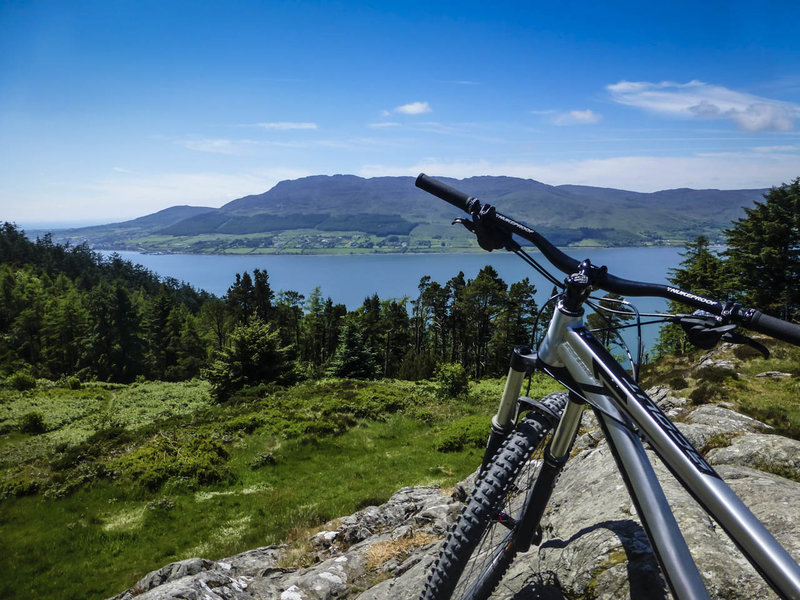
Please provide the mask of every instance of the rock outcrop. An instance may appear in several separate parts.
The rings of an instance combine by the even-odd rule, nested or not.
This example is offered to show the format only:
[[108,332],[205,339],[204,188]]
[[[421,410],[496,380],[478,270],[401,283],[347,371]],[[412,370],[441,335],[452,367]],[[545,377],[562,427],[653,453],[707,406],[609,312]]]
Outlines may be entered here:
[[[381,506],[370,507],[326,525],[301,548],[303,568],[289,566],[298,550],[284,546],[261,548],[218,561],[195,558],[172,564],[148,575],[113,600],[227,599],[326,600],[334,598],[377,600],[416,598],[447,528],[453,524],[472,485],[471,478],[449,491],[431,487],[403,487]],[[543,522],[543,543],[517,558],[494,597],[501,599],[527,600],[604,599],[666,599],[672,597],[661,576],[653,552],[600,430],[587,418],[588,430],[577,440],[573,457],[561,476]],[[695,408],[661,388],[649,392],[741,498],[796,559],[800,559],[800,442],[771,434],[769,426],[721,406],[705,405]],[[750,600],[776,597],[726,536],[648,451],[712,598]]]

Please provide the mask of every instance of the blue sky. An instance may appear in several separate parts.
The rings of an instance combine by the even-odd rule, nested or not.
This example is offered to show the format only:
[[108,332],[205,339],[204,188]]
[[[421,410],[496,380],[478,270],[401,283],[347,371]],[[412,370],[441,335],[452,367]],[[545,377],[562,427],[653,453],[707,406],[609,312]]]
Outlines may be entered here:
[[434,174],[458,177],[491,174],[532,178],[551,184],[584,184],[647,191],[680,187],[747,188],[777,185],[800,176],[800,45],[796,31],[800,10],[798,2],[466,2],[181,2],[65,1],[31,2],[0,0],[0,219],[27,223],[125,220],[178,204],[217,206],[240,196],[264,192],[280,180],[314,174],[352,173],[363,176]]

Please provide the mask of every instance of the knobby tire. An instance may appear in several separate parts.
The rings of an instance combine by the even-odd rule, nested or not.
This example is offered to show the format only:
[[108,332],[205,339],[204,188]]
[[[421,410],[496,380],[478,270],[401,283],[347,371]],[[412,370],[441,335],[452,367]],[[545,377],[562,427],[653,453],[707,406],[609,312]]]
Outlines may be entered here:
[[[507,570],[517,551],[512,539],[513,531],[509,526],[501,524],[498,516],[503,513],[519,521],[525,500],[539,473],[542,452],[549,438],[550,426],[536,413],[528,413],[504,442],[478,482],[454,527],[449,533],[429,575],[420,600],[482,600],[489,597]],[[550,395],[542,401],[561,415],[568,396],[563,393]]]

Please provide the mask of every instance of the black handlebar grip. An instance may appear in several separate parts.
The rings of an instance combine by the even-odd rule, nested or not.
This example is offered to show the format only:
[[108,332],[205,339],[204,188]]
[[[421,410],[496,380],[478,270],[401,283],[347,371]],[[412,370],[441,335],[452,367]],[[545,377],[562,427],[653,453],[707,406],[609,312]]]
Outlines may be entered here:
[[800,345],[800,326],[762,313],[757,310],[753,310],[751,315],[745,325],[748,329],[766,334],[777,339],[797,345]]
[[468,203],[472,197],[441,182],[422,173],[416,178],[415,186],[444,200],[465,212],[469,212]]

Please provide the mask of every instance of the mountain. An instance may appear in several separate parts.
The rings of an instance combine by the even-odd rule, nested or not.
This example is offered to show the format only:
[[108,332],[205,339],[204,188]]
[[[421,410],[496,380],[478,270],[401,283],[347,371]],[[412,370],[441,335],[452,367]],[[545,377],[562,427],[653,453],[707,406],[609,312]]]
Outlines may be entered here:
[[[264,193],[236,199],[217,209],[199,207],[177,206],[127,222],[54,232],[56,241],[87,242],[96,248],[172,252],[220,253],[458,251],[476,247],[473,240],[461,229],[448,226],[459,211],[415,187],[413,177],[379,177],[367,179],[351,175],[333,175],[282,181]],[[500,211],[532,226],[560,245],[624,246],[681,243],[702,234],[714,241],[721,241],[721,232],[765,194],[765,189],[721,190],[672,189],[651,193],[572,185],[552,186],[530,179],[482,176],[459,180],[441,178],[446,183],[497,206]]]

